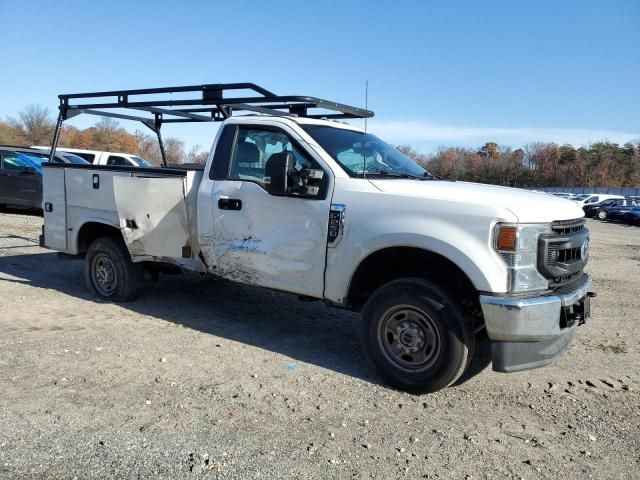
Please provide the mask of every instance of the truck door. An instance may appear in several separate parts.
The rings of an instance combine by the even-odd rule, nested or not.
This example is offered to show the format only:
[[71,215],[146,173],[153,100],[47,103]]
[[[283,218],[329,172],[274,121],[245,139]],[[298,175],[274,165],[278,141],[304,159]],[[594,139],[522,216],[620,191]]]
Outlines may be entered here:
[[329,180],[325,173],[319,195],[312,197],[270,195],[264,188],[265,164],[271,155],[287,151],[294,153],[296,169],[321,169],[318,164],[301,145],[294,132],[263,125],[229,125],[234,131],[233,140],[227,143],[231,146],[226,155],[219,156],[217,151],[215,163],[224,156],[225,166],[213,164],[216,174],[210,198],[213,218],[213,233],[212,246],[215,272],[224,277],[237,281],[323,298],[328,221],[330,203]]

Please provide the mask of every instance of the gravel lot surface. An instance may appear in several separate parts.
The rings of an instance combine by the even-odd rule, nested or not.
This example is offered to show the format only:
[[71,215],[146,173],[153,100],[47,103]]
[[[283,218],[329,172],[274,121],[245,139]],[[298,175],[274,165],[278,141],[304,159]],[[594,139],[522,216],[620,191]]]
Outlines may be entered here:
[[569,478],[638,478],[640,463],[640,228],[589,221],[592,237],[590,269],[598,296],[593,303],[593,319],[579,330],[576,342],[564,360],[544,369],[509,375],[491,372],[485,343],[464,382],[436,394],[414,397],[382,386],[366,367],[357,336],[357,316],[316,303],[302,303],[295,297],[193,275],[163,277],[156,284],[146,280],[144,297],[135,303],[119,305],[97,301],[84,290],[82,261],[59,260],[55,253],[37,247],[41,218],[0,212],[0,478],[315,478],[546,479]]

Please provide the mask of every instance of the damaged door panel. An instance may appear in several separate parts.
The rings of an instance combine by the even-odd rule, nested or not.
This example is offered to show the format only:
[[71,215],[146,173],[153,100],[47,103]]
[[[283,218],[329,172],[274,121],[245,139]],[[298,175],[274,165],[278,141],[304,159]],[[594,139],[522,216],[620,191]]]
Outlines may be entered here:
[[142,260],[146,257],[182,258],[184,253],[190,251],[190,234],[187,209],[185,198],[184,177],[157,177],[153,178],[132,176],[134,177],[114,177],[113,186],[120,225],[126,243],[134,259]]
[[[328,201],[322,201],[269,195],[262,187],[250,182],[215,181],[213,196],[213,237],[210,242],[213,249],[217,274],[236,281],[280,289],[322,298],[323,290],[327,227],[329,206]],[[238,210],[223,209],[218,207],[219,201],[227,199],[241,202],[242,208]]]

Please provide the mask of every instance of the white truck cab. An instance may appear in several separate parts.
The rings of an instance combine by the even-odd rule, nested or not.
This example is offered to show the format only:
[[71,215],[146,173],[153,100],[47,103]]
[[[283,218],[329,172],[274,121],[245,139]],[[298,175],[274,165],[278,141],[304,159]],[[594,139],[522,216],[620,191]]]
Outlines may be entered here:
[[[72,153],[83,158],[94,165],[105,165],[119,167],[123,166],[140,167],[153,167],[150,163],[143,158],[139,156],[127,153],[119,152],[113,152],[57,147],[57,152],[67,152]],[[40,146],[35,146],[31,148],[36,148],[44,150],[50,150],[50,147]]]
[[[485,328],[492,345],[493,368],[504,373],[543,366],[559,358],[570,347],[577,327],[590,315],[590,276],[584,272],[589,250],[589,236],[580,206],[561,198],[516,189],[438,179],[380,139],[360,129],[308,113],[314,107],[339,113],[321,115],[331,118],[372,117],[372,112],[311,97],[280,97],[252,84],[184,87],[204,94],[200,101],[221,124],[204,169],[105,169],[99,166],[46,166],[44,177],[45,220],[42,244],[51,249],[86,258],[86,285],[96,296],[117,301],[133,300],[138,295],[145,270],[153,276],[176,268],[208,273],[242,283],[280,290],[362,313],[361,340],[370,363],[385,381],[400,389],[418,393],[435,391],[452,384],[463,374],[473,356],[476,334]],[[249,85],[262,96],[225,99],[222,95],[238,85]],[[129,99],[128,108],[135,108],[134,91],[96,93]],[[61,96],[61,118],[68,114],[73,96]],[[193,119],[193,110],[171,110],[174,115]],[[260,113],[246,116],[232,115],[234,109]],[[154,110],[168,115],[163,103]]]

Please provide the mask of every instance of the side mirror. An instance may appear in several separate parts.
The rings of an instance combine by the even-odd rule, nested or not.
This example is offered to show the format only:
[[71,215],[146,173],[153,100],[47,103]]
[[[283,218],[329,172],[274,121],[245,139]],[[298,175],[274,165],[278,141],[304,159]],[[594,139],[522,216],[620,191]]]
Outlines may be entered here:
[[265,188],[270,195],[283,196],[289,194],[290,181],[294,171],[295,160],[291,152],[281,152],[270,156],[265,166],[265,175],[264,180]]
[[304,197],[314,197],[319,195],[320,191],[320,184],[324,176],[323,170],[308,169],[304,169],[300,171],[295,171],[295,159],[292,152],[281,152],[270,156],[265,166],[265,175],[264,180],[265,188],[269,194],[280,196],[290,195]]

